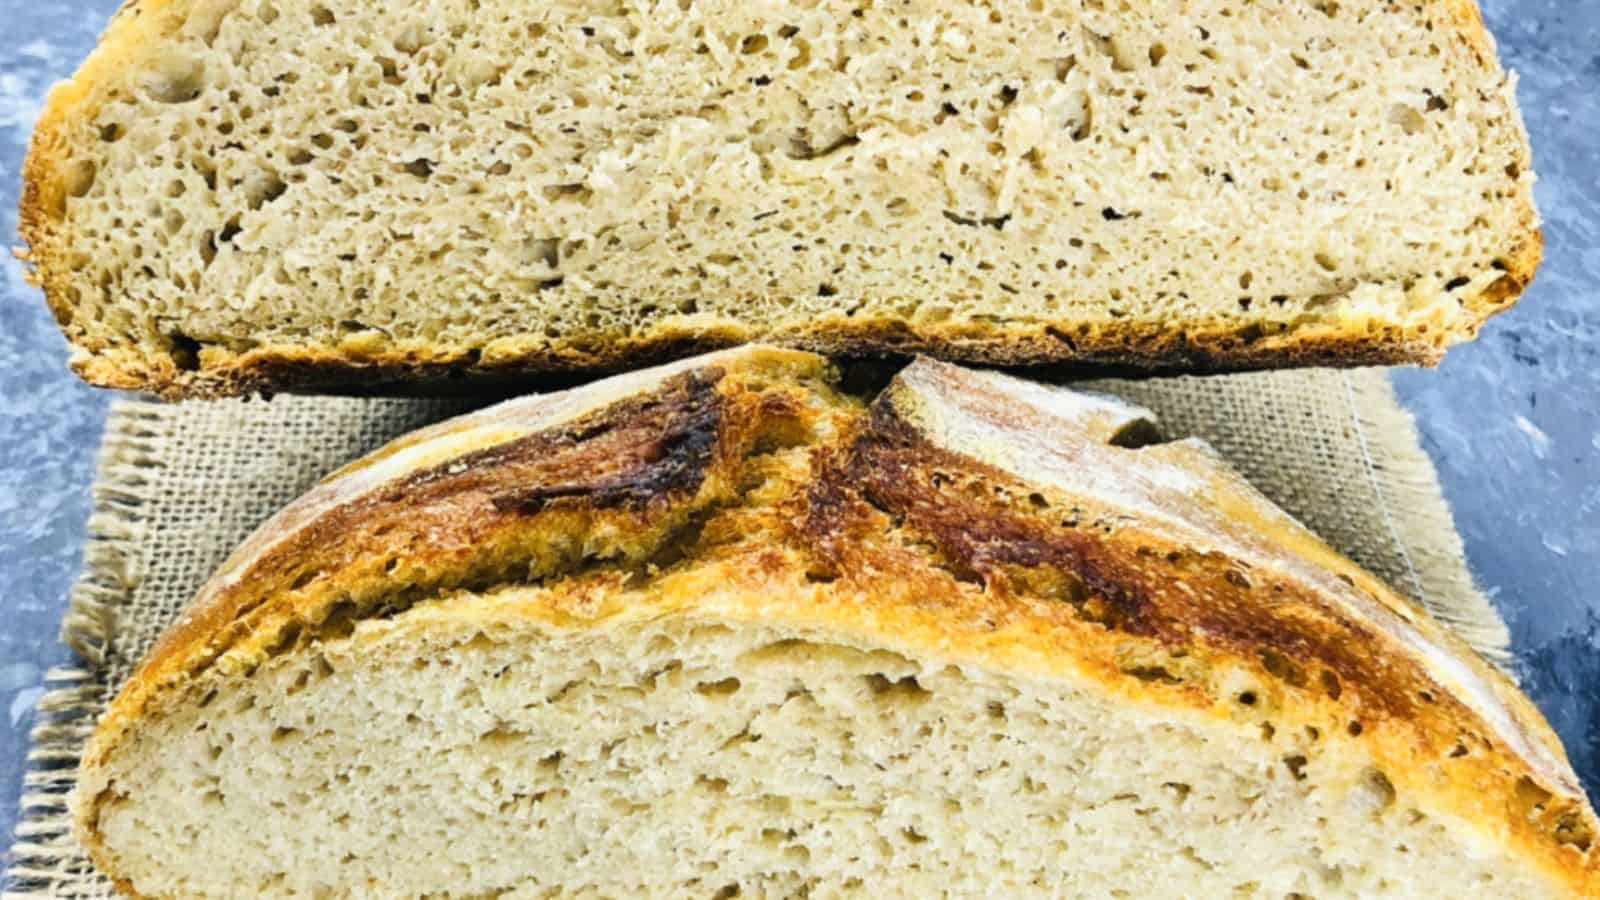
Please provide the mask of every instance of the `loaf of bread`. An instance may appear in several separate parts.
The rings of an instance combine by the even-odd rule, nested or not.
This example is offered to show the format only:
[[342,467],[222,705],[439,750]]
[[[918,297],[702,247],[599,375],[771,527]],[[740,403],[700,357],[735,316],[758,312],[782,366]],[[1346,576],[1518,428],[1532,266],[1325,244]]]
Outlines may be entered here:
[[1509,84],[1472,0],[1069,0],[600,3],[509,0],[132,0],[78,73],[49,97],[27,163],[21,226],[33,272],[76,350],[73,366],[93,383],[183,396],[279,389],[370,389],[449,376],[624,369],[754,338],[838,354],[930,353],[948,360],[1202,370],[1304,364],[1430,362],[1519,295],[1541,256],[1528,147]]
[[822,359],[794,351],[747,347],[556,394],[517,400],[417,432],[339,471],[262,527],[228,560],[115,700],[87,749],[74,805],[82,841],[122,889],[141,896],[714,896],[1593,897],[1600,884],[1595,817],[1547,724],[1508,681],[1415,606],[1320,542],[1193,440],[1162,443],[1142,409],[995,374],[918,360],[869,404],[840,389]]

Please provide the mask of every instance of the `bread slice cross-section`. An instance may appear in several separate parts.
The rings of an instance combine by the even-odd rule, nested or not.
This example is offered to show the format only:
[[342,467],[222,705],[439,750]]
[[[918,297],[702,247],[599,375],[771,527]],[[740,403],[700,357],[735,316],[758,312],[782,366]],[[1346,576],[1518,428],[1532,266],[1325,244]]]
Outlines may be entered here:
[[137,896],[695,896],[1582,897],[1600,887],[1595,817],[1547,724],[1506,679],[1410,602],[1323,545],[1193,440],[1162,443],[1142,409],[944,363],[914,362],[869,404],[837,387],[826,362],[804,353],[752,347],[708,356],[567,393],[517,400],[419,432],[341,470],[262,527],[209,582],[115,700],[85,755],[74,803],[80,835],[103,870]]
[[122,9],[83,68],[49,97],[28,158],[21,224],[34,272],[76,350],[73,365],[92,382],[181,396],[272,389],[369,389],[446,376],[619,369],[750,339],[836,353],[924,352],[955,361],[1194,369],[1433,361],[1522,292],[1541,256],[1529,151],[1509,83],[1472,0],[1059,0],[614,3],[505,0],[135,0]]

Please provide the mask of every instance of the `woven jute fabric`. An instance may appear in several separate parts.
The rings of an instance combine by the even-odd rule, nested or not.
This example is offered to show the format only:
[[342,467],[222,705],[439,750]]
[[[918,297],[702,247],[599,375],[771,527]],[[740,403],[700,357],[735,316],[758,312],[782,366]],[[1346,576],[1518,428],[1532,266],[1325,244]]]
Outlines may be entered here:
[[[141,656],[227,554],[259,523],[339,465],[406,431],[467,408],[461,402],[280,397],[271,401],[234,401],[164,405],[126,400],[114,406],[106,425],[82,574],[63,624],[63,639],[78,653],[80,665],[51,671],[28,760],[20,820],[9,860],[7,897],[113,897],[109,883],[94,872],[72,837],[65,807],[79,754],[94,722]],[[1198,436],[1208,441],[1264,492],[1340,550],[1421,602],[1490,659],[1505,661],[1508,638],[1504,624],[1474,586],[1463,562],[1462,546],[1412,422],[1380,371],[1302,371],[1199,378],[1091,382],[1086,387],[1123,396],[1156,412],[1167,437]]]

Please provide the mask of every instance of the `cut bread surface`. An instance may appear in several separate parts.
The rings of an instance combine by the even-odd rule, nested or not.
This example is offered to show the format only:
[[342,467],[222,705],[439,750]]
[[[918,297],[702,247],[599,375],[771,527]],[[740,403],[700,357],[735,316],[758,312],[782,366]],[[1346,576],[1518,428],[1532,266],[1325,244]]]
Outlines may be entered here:
[[1279,0],[730,3],[641,4],[468,2],[381,4],[351,0],[144,0],[125,7],[80,73],[52,94],[29,156],[22,222],[30,260],[91,381],[181,395],[277,388],[363,387],[444,375],[633,367],[640,361],[756,338],[840,353],[929,352],[951,359],[1013,363],[1074,361],[1159,368],[1229,368],[1316,363],[1431,361],[1521,292],[1540,256],[1528,148],[1509,84],[1470,0]]
[[1268,741],[1244,727],[1157,712],[1053,680],[1032,678],[830,628],[776,627],[748,620],[747,599],[701,601],[724,612],[625,614],[575,630],[529,619],[525,608],[544,604],[537,590],[463,598],[475,620],[432,607],[361,626],[352,641],[323,653],[271,663],[247,686],[221,691],[205,709],[188,709],[148,731],[138,763],[118,775],[119,798],[101,807],[98,828],[120,864],[141,874],[133,886],[152,896],[353,893],[400,895],[801,896],[1033,895],[1187,897],[1546,896],[1539,881],[1507,869],[1491,848],[1465,852],[1448,826],[1407,806],[1378,768],[1327,760],[1304,732]]
[[1415,606],[1327,548],[1192,441],[1161,443],[1146,413],[1120,403],[924,360],[903,371],[869,404],[839,389],[825,361],[792,351],[745,347],[553,395],[514,401],[416,433],[338,472],[264,526],[224,565],[115,701],[89,744],[73,803],[85,845],[124,890],[144,896],[928,895],[1588,897],[1598,884],[1593,814],[1548,726],[1512,685]]

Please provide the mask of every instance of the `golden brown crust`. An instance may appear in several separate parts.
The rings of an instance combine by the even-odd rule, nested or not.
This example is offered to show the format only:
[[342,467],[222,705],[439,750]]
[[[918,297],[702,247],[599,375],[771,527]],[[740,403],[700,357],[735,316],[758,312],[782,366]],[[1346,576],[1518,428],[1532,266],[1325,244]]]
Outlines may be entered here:
[[[378,619],[434,599],[438,615],[452,615],[454,589],[538,583],[514,614],[584,624],[583,608],[624,604],[647,581],[663,603],[692,610],[718,596],[766,622],[822,621],[869,644],[889,636],[921,653],[961,656],[978,665],[1090,681],[1127,701],[1251,722],[1270,714],[1282,728],[1317,729],[1326,744],[1353,747],[1430,815],[1463,823],[1491,846],[1503,846],[1574,896],[1588,896],[1600,880],[1595,818],[1546,723],[1505,679],[1408,601],[1310,535],[1194,442],[1155,443],[1138,409],[924,360],[903,371],[868,411],[831,390],[820,358],[767,348],[742,348],[560,394],[514,402],[423,430],[339,471],[255,534],[204,588],[192,611],[164,637],[104,717],[83,760],[89,785],[133,729],[308,642],[344,640],[357,620]],[[100,860],[93,795],[78,803],[81,832]],[[1250,674],[1249,697],[1225,686],[1235,671]]]
[[[31,273],[76,352],[71,365],[86,380],[99,386],[152,392],[168,399],[230,396],[262,392],[408,393],[450,390],[457,381],[526,383],[531,376],[612,373],[753,340],[831,354],[880,357],[925,354],[956,362],[1013,366],[1060,365],[1153,372],[1214,372],[1282,367],[1436,364],[1450,345],[1473,338],[1488,318],[1512,305],[1533,277],[1543,250],[1530,186],[1517,192],[1524,234],[1507,237],[1513,248],[1498,263],[1504,275],[1476,293],[1461,294],[1461,312],[1408,324],[1374,318],[1265,323],[1259,319],[1145,320],[1112,319],[918,325],[901,320],[863,321],[841,317],[784,333],[759,332],[732,321],[685,329],[676,325],[633,336],[600,335],[556,340],[505,338],[485,346],[400,341],[356,350],[342,345],[277,343],[243,351],[207,344],[196,353],[156,350],[136,344],[93,339],[74,319],[75,298],[69,294],[66,252],[70,238],[58,229],[67,195],[67,134],[74,123],[95,114],[102,89],[140,61],[161,35],[177,27],[188,13],[185,0],[134,0],[119,10],[97,48],[74,76],[53,90],[38,121],[25,166],[19,225]],[[1456,39],[1485,71],[1498,71],[1492,41],[1473,0],[1436,0],[1447,4],[1458,26]],[[1524,138],[1520,171],[1532,171],[1531,153]]]
[[69,192],[64,165],[68,159],[67,132],[79,116],[91,116],[100,104],[99,89],[120,80],[121,73],[140,64],[163,35],[175,29],[188,14],[187,4],[180,0],[126,0],[113,15],[97,46],[72,77],[53,86],[39,115],[23,165],[17,232],[27,247],[25,258],[31,267],[29,279],[43,289],[47,303],[69,339],[81,351],[93,352],[101,347],[82,347],[83,328],[73,325],[75,298],[65,292],[67,268],[65,241],[58,228]]
[[[730,501],[741,488],[729,475],[755,444],[793,442],[820,414],[801,401],[800,385],[823,387],[829,364],[813,356],[758,346],[702,357],[557,394],[514,400],[412,433],[341,469],[255,531],[206,583],[185,614],[165,631],[104,714],[79,763],[86,774],[100,770],[126,734],[173,703],[195,699],[208,678],[246,675],[262,662],[303,642],[346,636],[359,619],[385,617],[431,594],[491,584],[534,583],[599,567],[644,571],[708,510]],[[96,830],[97,799],[84,797],[76,818],[80,839],[102,871],[117,874]],[[133,894],[130,882],[114,877],[123,892]]]
[[821,377],[828,365],[816,357],[769,348],[751,348],[698,358],[569,392],[515,400],[402,438],[339,471],[259,528],[223,565],[186,612],[156,643],[110,710],[85,758],[91,761],[156,695],[211,665],[228,665],[229,651],[263,636],[289,647],[308,630],[342,630],[358,618],[395,610],[397,588],[416,595],[486,584],[540,580],[597,560],[644,558],[695,510],[724,501],[738,488],[727,480],[729,470],[754,440],[781,436],[814,413],[791,401],[788,388],[752,391],[745,379],[755,373],[788,384]]
[[[885,571],[880,558],[863,564],[883,524],[858,525],[885,516],[902,530],[901,541],[929,548],[950,579],[980,583],[986,595],[1052,597],[1109,642],[1102,659],[1142,649],[1113,674],[1192,693],[1195,669],[1242,663],[1295,700],[1333,712],[1319,727],[1360,737],[1398,788],[1411,794],[1439,794],[1466,819],[1508,823],[1498,838],[1528,854],[1583,896],[1598,883],[1600,848],[1593,847],[1595,818],[1556,737],[1533,705],[1466,645],[1384,584],[1332,551],[1192,444],[1113,449],[1139,420],[1132,418],[1075,441],[1052,424],[1048,404],[1020,403],[1015,381],[923,361],[911,366],[872,408],[870,422],[841,463],[825,468],[814,486],[805,531],[843,579]],[[893,589],[882,580],[857,586],[868,594]],[[1025,434],[1042,430],[1049,439],[1027,447]],[[1110,474],[1116,485],[1102,492],[1092,486]],[[927,582],[896,571],[893,580]],[[1253,701],[1279,706],[1283,696]]]

